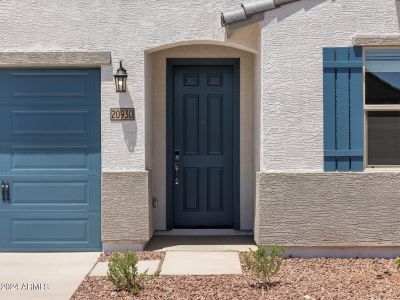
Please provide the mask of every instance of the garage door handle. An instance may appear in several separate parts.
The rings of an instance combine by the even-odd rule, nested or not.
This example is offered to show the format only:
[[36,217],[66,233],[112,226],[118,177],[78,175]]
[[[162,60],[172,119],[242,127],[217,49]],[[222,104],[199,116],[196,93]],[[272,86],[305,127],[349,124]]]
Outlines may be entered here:
[[2,196],[3,203],[4,202],[6,202],[6,184],[4,180],[3,180],[1,184]]
[[9,201],[10,199],[10,186],[8,181],[6,181],[5,186],[5,202]]

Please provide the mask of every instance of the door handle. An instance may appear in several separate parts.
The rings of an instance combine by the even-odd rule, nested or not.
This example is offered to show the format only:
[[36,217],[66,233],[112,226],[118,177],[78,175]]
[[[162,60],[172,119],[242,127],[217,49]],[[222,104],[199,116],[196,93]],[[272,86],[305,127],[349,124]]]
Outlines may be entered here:
[[177,186],[179,183],[179,176],[180,170],[179,165],[180,155],[180,151],[178,150],[174,150],[174,169],[175,175],[174,182]]
[[2,198],[3,202],[6,202],[6,183],[3,179],[1,183]]
[[10,185],[8,181],[6,181],[5,184],[5,201],[3,202],[6,202],[10,200]]

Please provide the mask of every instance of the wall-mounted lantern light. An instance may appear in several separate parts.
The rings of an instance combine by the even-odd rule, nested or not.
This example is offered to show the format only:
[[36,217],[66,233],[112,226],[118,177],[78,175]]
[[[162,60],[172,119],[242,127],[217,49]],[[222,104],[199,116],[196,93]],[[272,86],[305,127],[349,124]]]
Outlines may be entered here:
[[120,61],[120,66],[115,75],[114,75],[116,90],[116,92],[126,92],[126,84],[128,75],[125,68],[123,68],[122,63],[122,61]]

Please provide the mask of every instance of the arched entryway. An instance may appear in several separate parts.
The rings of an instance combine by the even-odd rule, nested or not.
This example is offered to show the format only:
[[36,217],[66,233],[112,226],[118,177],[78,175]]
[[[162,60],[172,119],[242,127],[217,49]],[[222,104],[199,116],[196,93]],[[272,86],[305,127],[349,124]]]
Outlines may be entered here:
[[[178,222],[174,222],[174,214],[177,218],[177,211],[174,212],[172,201],[177,201],[171,194],[170,186],[174,184],[175,176],[168,176],[168,166],[175,167],[175,157],[171,152],[171,140],[168,133],[173,111],[168,111],[168,92],[172,89],[167,85],[175,80],[167,76],[183,76],[197,73],[194,77],[186,76],[186,80],[193,80],[192,84],[199,84],[198,90],[193,86],[180,93],[194,95],[205,90],[207,83],[201,88],[201,83],[196,81],[205,78],[218,81],[218,76],[211,78],[209,74],[222,74],[221,80],[225,76],[230,85],[237,97],[238,119],[232,123],[233,129],[237,126],[238,150],[237,157],[232,156],[232,166],[237,165],[238,172],[236,184],[232,183],[233,192],[232,197],[237,196],[239,205],[232,207],[232,221],[217,227],[252,231],[254,221],[254,185],[256,169],[255,164],[255,111],[257,95],[255,80],[256,51],[237,44],[214,41],[198,41],[190,42],[186,41],[149,50],[146,56],[146,167],[151,170],[152,178],[152,191],[154,208],[153,223],[156,231],[179,227],[190,228],[190,222],[185,226]],[[205,202],[216,195],[227,193],[212,182],[222,180],[219,168],[211,168],[208,179],[197,172],[192,164],[192,174],[180,174],[182,180],[185,175],[187,179],[191,175],[191,184],[189,193],[198,192]],[[229,78],[229,72],[221,67],[224,62],[237,63],[237,83],[234,82],[234,69],[232,69],[232,83]],[[180,75],[168,74],[168,62],[178,62],[181,66]],[[205,225],[195,223],[193,228],[213,228],[213,225],[207,227],[207,219],[210,214],[203,214]],[[192,203],[185,210],[197,212],[201,203]],[[194,105],[188,113],[197,114],[193,107],[205,110],[198,102],[192,99]],[[217,90],[213,87],[208,91],[208,95],[222,95],[224,90]],[[205,212],[223,208],[228,204],[221,202],[221,206],[206,207]],[[211,191],[202,192],[204,188],[201,182],[210,181],[208,187],[213,186]],[[194,124],[201,119],[188,125],[201,134],[201,130]],[[197,147],[208,147],[198,144],[196,140],[193,145]],[[192,201],[203,201],[195,197]],[[198,67],[202,64],[210,68]],[[182,80],[182,90],[185,84]],[[193,121],[193,116],[187,119]],[[177,204],[183,207],[185,203]],[[208,138],[203,136],[203,141]]]

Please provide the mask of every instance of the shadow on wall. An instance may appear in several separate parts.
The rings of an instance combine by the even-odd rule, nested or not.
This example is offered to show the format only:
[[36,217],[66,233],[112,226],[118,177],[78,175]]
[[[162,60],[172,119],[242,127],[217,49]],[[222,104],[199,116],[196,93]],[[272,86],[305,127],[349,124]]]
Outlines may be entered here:
[[[134,152],[134,149],[136,145],[137,135],[137,128],[136,115],[134,121],[112,121],[114,122],[118,122],[122,123],[122,126],[125,142],[128,148],[129,152]],[[128,90],[124,93],[118,93],[119,97],[119,107],[122,108],[134,108],[133,101],[130,93],[129,92],[129,88],[126,89]]]
[[[122,125],[125,142],[130,152],[134,152],[134,149],[136,145],[137,133],[137,125],[136,121],[111,121],[114,123],[121,123]],[[113,78],[114,70],[114,66],[105,66],[101,68],[101,82],[109,82],[114,87],[114,76]],[[126,93],[117,93],[119,98],[119,108],[130,108],[134,107],[132,98],[129,92],[129,87]]]
[[[271,19],[267,18],[268,19],[264,22],[264,26],[268,24],[274,20],[275,19],[279,22],[283,20],[284,20],[297,12],[302,10],[307,11],[325,2],[336,2],[336,0],[314,0],[312,1],[299,1],[288,4],[290,5],[285,5],[284,9],[278,8],[278,9],[275,13],[276,17]],[[268,12],[265,13],[268,15]]]

